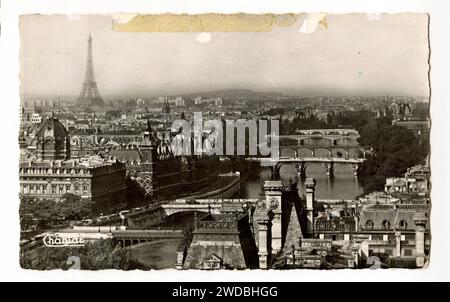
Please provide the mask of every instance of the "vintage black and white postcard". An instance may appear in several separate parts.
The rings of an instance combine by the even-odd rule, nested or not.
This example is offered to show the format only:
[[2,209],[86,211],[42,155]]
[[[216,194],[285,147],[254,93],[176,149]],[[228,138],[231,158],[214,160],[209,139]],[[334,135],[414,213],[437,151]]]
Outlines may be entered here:
[[31,270],[71,269],[94,270],[104,269],[249,270],[404,268],[423,268],[428,266],[432,247],[430,221],[431,198],[430,141],[429,13],[372,14],[368,13],[211,14],[113,14],[103,15],[25,14],[20,17],[20,129],[18,135],[20,148],[18,174],[20,189],[17,200],[20,204],[20,267]]

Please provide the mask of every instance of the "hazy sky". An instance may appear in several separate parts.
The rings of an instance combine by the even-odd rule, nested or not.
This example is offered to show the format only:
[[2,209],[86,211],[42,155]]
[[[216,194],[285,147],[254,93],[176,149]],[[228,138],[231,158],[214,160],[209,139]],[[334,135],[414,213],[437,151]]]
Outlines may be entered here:
[[428,95],[428,44],[426,15],[410,14],[382,15],[381,20],[369,20],[365,14],[328,15],[328,29],[320,28],[309,34],[299,33],[301,22],[289,27],[277,27],[266,33],[211,33],[211,42],[201,43],[196,39],[200,33],[121,33],[112,31],[112,18],[108,16],[85,16],[77,20],[70,20],[63,16],[48,16],[34,15],[22,17],[21,72],[23,93],[71,95],[79,94],[85,73],[87,36],[90,31],[93,38],[93,57],[95,74],[100,93],[104,95],[125,94],[159,95],[232,88],[282,92],[301,95]]

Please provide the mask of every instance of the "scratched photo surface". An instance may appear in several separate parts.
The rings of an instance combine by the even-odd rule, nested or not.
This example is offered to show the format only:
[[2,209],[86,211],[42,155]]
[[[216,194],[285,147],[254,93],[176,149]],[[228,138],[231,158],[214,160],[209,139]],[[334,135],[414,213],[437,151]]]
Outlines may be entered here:
[[21,15],[20,20],[20,167],[20,266],[24,269],[41,270],[64,269],[98,270],[105,269],[131,270],[174,269],[180,270],[309,269],[330,269],[423,268],[429,264],[431,245],[430,218],[431,200],[430,150],[429,19],[428,14],[315,14],[294,13],[285,15],[265,14],[144,15],[130,14],[98,15]]

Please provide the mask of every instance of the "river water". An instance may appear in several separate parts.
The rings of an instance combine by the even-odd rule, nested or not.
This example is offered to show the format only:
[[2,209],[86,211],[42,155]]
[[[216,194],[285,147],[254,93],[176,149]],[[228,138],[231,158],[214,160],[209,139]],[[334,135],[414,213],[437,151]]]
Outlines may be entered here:
[[[316,189],[315,193],[317,199],[353,199],[362,193],[362,188],[354,174],[351,166],[339,165],[335,165],[333,178],[327,177],[325,167],[321,164],[310,164],[306,170],[306,176],[315,178],[316,182]],[[176,260],[176,250],[181,241],[180,239],[175,239],[171,240],[163,240],[152,242],[133,248],[131,253],[142,262],[157,269],[175,268]],[[268,180],[271,176],[271,172],[270,168],[261,168],[260,170],[250,174],[244,183],[241,184],[239,196],[234,196],[237,198],[260,198],[262,193],[262,189],[261,185],[264,180]],[[194,219],[194,213],[180,213],[168,217],[164,223],[160,225],[161,228],[174,229],[184,229],[191,225]],[[298,185],[299,196],[305,195],[305,188],[303,182],[297,172],[294,165],[285,165],[280,170],[280,177],[282,181],[296,181]],[[336,147],[355,147],[355,149],[349,149],[348,157],[355,157],[362,156],[357,148],[359,144],[354,140],[338,141]],[[304,147],[317,146],[326,147],[330,146],[330,142],[323,139],[314,139],[304,143]],[[332,152],[332,156],[339,156],[346,157],[346,152],[344,149],[334,148]],[[329,150],[325,149],[316,149],[315,156],[324,157],[329,156]],[[299,157],[308,157],[312,155],[311,150],[305,149],[298,152]],[[294,156],[294,150],[281,150],[280,156]]]
[[[353,199],[362,193],[362,187],[353,172],[352,166],[335,164],[334,169],[334,178],[327,177],[324,165],[319,163],[309,164],[306,170],[306,177],[316,178],[316,189],[315,194],[317,199]],[[271,175],[270,167],[266,167],[252,173],[241,186],[241,198],[259,198],[262,192],[261,187],[261,181],[270,179]],[[346,158],[347,152],[344,148],[348,148],[349,158],[362,157],[362,152],[358,149],[359,145],[356,140],[350,139],[348,140],[341,140],[337,141],[336,145],[332,150],[333,157],[341,157]],[[290,181],[297,182],[300,196],[305,194],[304,180],[301,180],[293,164],[283,165],[280,170],[280,177],[282,181]],[[328,157],[330,152],[326,148],[331,146],[330,140],[322,139],[305,140],[303,147],[315,147],[315,156],[322,157]],[[305,148],[298,151],[298,157],[311,157],[312,151]],[[294,156],[295,151],[291,149],[285,149],[281,148],[280,156]]]

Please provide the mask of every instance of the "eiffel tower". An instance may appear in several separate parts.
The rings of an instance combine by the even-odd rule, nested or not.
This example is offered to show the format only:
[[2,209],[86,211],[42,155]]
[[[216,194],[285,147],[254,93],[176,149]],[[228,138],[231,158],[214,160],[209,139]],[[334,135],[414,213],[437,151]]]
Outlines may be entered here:
[[104,106],[104,101],[100,95],[94,75],[92,53],[92,38],[90,32],[87,40],[88,44],[87,55],[87,63],[86,74],[80,94],[77,100],[80,105],[85,106]]

